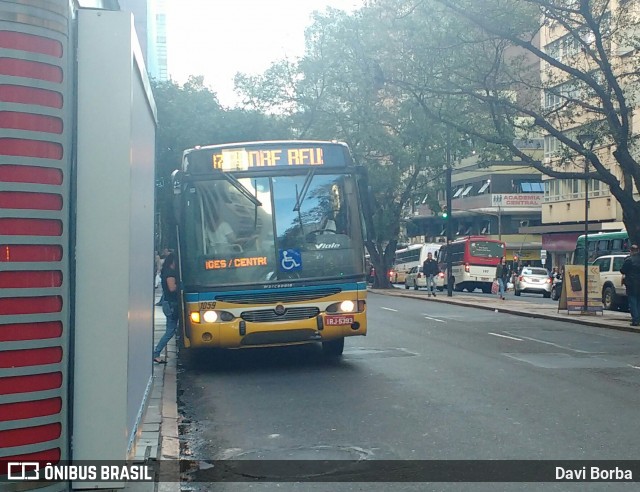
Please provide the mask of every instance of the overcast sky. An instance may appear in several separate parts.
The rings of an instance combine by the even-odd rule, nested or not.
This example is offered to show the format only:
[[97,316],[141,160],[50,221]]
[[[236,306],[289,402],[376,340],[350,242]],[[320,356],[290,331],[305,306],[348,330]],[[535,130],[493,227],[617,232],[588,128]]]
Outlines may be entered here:
[[190,75],[203,75],[207,86],[217,93],[220,101],[224,106],[232,106],[239,102],[233,91],[233,78],[237,71],[253,74],[262,73],[274,61],[284,58],[295,59],[304,53],[304,30],[311,22],[311,15],[314,10],[322,11],[328,6],[350,11],[362,5],[362,0],[168,0],[166,4],[167,12],[167,32],[168,68],[171,78],[178,83],[184,83]]

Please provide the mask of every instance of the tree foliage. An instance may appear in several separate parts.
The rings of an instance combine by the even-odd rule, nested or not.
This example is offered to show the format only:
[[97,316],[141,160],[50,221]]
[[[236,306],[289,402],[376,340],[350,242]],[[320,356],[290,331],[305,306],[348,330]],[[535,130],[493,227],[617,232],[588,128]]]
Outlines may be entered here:
[[[267,108],[289,115],[299,138],[334,139],[345,141],[351,149],[357,163],[367,167],[371,189],[371,200],[366,200],[365,219],[367,228],[371,234],[366,244],[376,271],[375,285],[381,287],[390,286],[386,274],[392,263],[398,239],[403,212],[413,196],[416,186],[426,188],[428,183],[442,176],[442,129],[426,121],[424,114],[394,86],[383,84],[379,64],[372,55],[384,48],[376,44],[383,39],[375,37],[365,10],[351,15],[331,8],[324,13],[318,13],[306,34],[306,53],[296,64],[276,64],[262,77],[238,76],[236,80],[246,102],[257,108]],[[284,66],[288,75],[284,77],[275,73]]]
[[[606,0],[379,0],[372,3],[384,14],[384,31],[395,50],[404,49],[401,56],[422,67],[422,76],[409,76],[389,68],[384,80],[416,96],[428,117],[503,149],[547,175],[557,178],[592,179],[604,182],[621,205],[626,228],[634,242],[640,241],[640,203],[635,195],[640,187],[640,168],[632,122],[638,99],[638,2],[614,2]],[[538,162],[518,146],[515,139],[529,139],[543,136],[554,137],[560,144],[552,158]],[[540,41],[550,36],[557,41],[541,48]],[[589,163],[589,174],[585,174],[584,160]],[[441,104],[449,100],[446,110]]]
[[157,109],[158,123],[156,134],[156,177],[157,189],[156,208],[161,218],[159,247],[175,244],[174,230],[172,218],[172,191],[169,185],[172,172],[180,167],[183,150],[199,145],[210,145],[222,143],[290,138],[291,134],[288,121],[282,118],[268,115],[259,111],[244,109],[225,109],[219,104],[216,94],[203,84],[203,76],[191,76],[187,82],[181,85],[171,81],[153,84],[153,93]]

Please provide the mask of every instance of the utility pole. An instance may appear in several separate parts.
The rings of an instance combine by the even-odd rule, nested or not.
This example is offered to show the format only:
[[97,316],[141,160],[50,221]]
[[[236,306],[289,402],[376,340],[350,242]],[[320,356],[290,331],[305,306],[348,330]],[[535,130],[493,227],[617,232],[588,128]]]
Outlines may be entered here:
[[[452,176],[451,157],[450,140],[447,136],[446,151],[446,197],[447,211],[448,213],[446,221],[446,226],[447,244],[450,244],[452,240],[452,207],[451,186]],[[453,282],[451,281],[452,275],[451,276],[452,268],[452,256],[449,251],[447,254],[447,296],[452,298],[453,288]]]

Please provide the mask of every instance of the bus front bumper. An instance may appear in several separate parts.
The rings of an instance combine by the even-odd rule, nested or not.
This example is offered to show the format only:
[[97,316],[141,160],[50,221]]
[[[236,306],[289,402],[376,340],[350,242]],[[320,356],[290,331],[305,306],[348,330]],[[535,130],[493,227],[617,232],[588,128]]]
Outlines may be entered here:
[[325,342],[349,336],[361,336],[367,334],[366,312],[361,312],[335,315],[322,313],[315,317],[306,319],[276,322],[250,322],[238,319],[228,322],[204,323],[193,323],[188,320],[185,332],[185,346],[196,348],[242,348],[289,345],[317,342]]

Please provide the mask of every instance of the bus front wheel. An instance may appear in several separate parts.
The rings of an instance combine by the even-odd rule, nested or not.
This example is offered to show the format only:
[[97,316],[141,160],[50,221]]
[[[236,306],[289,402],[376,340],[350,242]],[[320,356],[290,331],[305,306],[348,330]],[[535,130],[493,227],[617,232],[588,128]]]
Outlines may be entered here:
[[332,357],[338,357],[342,355],[344,347],[344,338],[337,339],[325,342],[322,342],[322,347],[324,355]]

